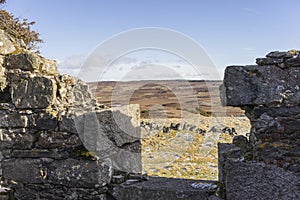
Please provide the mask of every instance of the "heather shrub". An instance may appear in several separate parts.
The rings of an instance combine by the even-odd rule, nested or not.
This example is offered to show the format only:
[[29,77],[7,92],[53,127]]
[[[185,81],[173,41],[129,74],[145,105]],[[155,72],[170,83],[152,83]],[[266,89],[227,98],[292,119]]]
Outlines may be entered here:
[[[33,51],[38,52],[39,47],[38,45],[44,41],[40,38],[40,34],[33,30],[32,31],[32,26],[36,23],[34,22],[30,22],[26,19],[21,19],[17,17],[14,17],[14,15],[2,9],[1,11],[0,9],[0,29],[4,30],[7,34],[11,35],[14,38],[21,40],[25,43],[26,48]],[[5,0],[0,0],[0,4],[2,4],[6,2]]]

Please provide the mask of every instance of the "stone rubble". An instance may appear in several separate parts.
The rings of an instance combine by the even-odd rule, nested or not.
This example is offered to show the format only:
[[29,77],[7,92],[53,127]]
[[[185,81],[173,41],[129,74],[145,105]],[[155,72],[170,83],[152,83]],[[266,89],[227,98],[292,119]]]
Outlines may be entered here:
[[237,135],[238,134],[235,129],[234,127],[229,127],[225,126],[225,127],[220,129],[214,126],[210,128],[212,129],[206,130],[199,128],[195,125],[189,124],[185,122],[186,123],[170,123],[170,125],[163,125],[158,123],[152,122],[147,122],[141,121],[140,126],[142,130],[143,131],[150,135],[160,133],[158,132],[168,133],[172,130],[182,132],[180,131],[185,131],[197,133],[203,135],[204,137],[206,133],[214,132],[218,132],[227,134],[231,136]]

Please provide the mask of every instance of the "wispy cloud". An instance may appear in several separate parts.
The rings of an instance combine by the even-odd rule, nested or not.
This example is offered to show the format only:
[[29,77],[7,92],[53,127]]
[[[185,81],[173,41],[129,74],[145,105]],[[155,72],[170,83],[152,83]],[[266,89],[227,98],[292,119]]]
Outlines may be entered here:
[[257,9],[245,8],[247,7],[243,8],[242,7],[242,11],[246,14],[251,15],[258,15],[259,13]]
[[[114,80],[116,81],[120,80],[124,81],[137,80],[158,80],[181,79],[198,80],[207,79],[220,79],[220,74],[210,67],[203,66],[200,68],[195,67],[181,60],[168,60],[160,61],[156,59],[146,58],[148,59],[139,59],[135,57],[129,57],[127,56],[117,60],[110,65],[106,67],[102,74],[97,74],[93,77],[98,80],[85,80],[88,81],[110,81]],[[90,68],[86,70],[90,71],[97,67],[101,66],[104,58],[86,59],[86,55],[72,55],[63,60],[58,61],[58,67],[60,72],[64,74],[69,74],[73,76],[80,76],[81,71],[86,69],[81,69],[82,64],[85,63],[84,67],[85,66],[89,66]],[[86,65],[87,61],[89,63]]]
[[82,65],[86,58],[86,56],[81,54],[76,54],[78,55],[73,55],[66,58],[62,60],[58,60],[58,69],[60,73],[64,74],[68,74],[73,76],[77,76],[80,70],[81,65]]

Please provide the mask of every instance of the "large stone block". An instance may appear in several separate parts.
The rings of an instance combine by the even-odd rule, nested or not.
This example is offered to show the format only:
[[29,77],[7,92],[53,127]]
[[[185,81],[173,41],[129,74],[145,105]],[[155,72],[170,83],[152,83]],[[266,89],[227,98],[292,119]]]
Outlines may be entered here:
[[99,160],[100,161],[86,160],[78,160],[70,158],[70,159],[63,160],[54,162],[49,166],[48,171],[48,181],[53,184],[58,185],[63,185],[68,187],[81,188],[93,188],[102,187],[109,183],[112,175],[111,164],[109,161]]
[[57,66],[55,61],[46,59],[36,54],[32,53],[23,53],[19,54],[14,54],[6,56],[4,62],[4,67],[10,70],[15,69],[21,69],[21,70],[33,72],[34,71],[47,75],[58,75]]
[[57,148],[62,149],[75,148],[83,145],[78,135],[72,134],[65,132],[44,131],[43,131],[39,133],[38,141],[37,139],[36,146],[39,148],[52,149]]
[[[96,113],[98,118],[99,122],[100,129],[104,131],[111,140],[119,147],[123,146],[125,144],[134,142],[140,140],[140,128],[138,124],[138,121],[134,120],[136,118],[126,114],[128,114],[128,112],[123,112],[128,110],[125,108],[120,108],[120,110],[116,109],[106,110],[100,111]],[[137,114],[139,115],[139,111],[133,110],[136,112],[133,116]]]
[[41,113],[33,114],[31,115],[30,120],[30,127],[39,130],[54,130],[57,128],[58,124],[58,119],[50,114],[51,113],[47,113],[39,112]]
[[16,158],[48,158],[55,159],[59,160],[68,158],[69,157],[69,153],[65,151],[60,151],[57,149],[53,149],[49,150],[45,149],[32,149],[30,150],[13,150],[11,153],[11,157]]
[[62,77],[66,84],[68,80],[73,80],[71,81],[75,83],[74,84],[72,88],[67,95],[68,96],[67,102],[69,102],[69,104],[73,106],[72,108],[72,112],[78,114],[80,114],[93,111],[94,107],[95,109],[96,102],[89,90],[89,88],[87,84],[81,80],[79,79],[75,79],[71,77]]
[[[112,184],[109,188],[109,192],[114,199],[119,200],[163,200],[167,199],[176,200],[198,200],[219,199],[215,195],[217,188],[216,182],[210,181],[199,181],[184,179],[176,179],[157,177],[150,177],[148,181],[138,181],[134,179],[130,180],[134,183],[130,184],[123,183],[121,184]],[[199,186],[199,188],[196,187]]]
[[39,68],[38,60],[39,58],[37,55],[33,54],[27,54],[24,53],[20,54],[15,54],[9,55],[5,57],[5,65],[4,63],[5,68],[10,69],[8,70],[15,69],[20,69],[26,71],[34,71],[34,70]]
[[26,185],[17,187],[15,193],[14,191],[14,196],[16,199],[25,200],[33,199],[54,200],[106,200],[106,194],[103,193],[107,192],[105,188],[95,188],[91,189],[83,188],[69,188],[60,186],[52,185],[30,184]]
[[229,159],[226,161],[225,168],[226,196],[229,200],[252,199],[270,200],[277,199],[284,199],[295,200],[300,199],[300,177],[292,172],[286,171],[282,169],[275,166],[267,165],[263,163],[250,163],[238,161],[233,161]]
[[10,113],[6,114],[1,114],[0,117],[0,128],[23,128],[28,126],[28,120],[27,116],[19,114],[20,113]]
[[0,129],[0,150],[11,149],[31,149],[33,146],[36,139],[36,135],[32,132],[28,130],[24,129],[8,129],[10,130],[4,129]]
[[141,155],[140,146],[140,127],[135,127],[131,121],[133,118],[122,113],[122,111],[114,111],[109,109],[98,112],[91,112],[84,115],[80,115],[74,118],[77,130],[81,140],[86,149],[97,154],[101,158],[108,158],[112,160],[112,164],[114,169],[121,171],[128,172],[141,173],[142,167]]
[[3,178],[8,181],[14,181],[18,183],[28,184],[29,183],[43,183],[45,178],[41,168],[42,164],[42,163],[40,159],[8,159],[10,160],[6,160],[2,161],[3,174]]
[[12,101],[17,108],[24,109],[41,109],[46,108],[51,105],[55,96],[55,86],[54,82],[50,79],[45,77],[34,77],[27,80],[28,79],[22,79],[18,82],[13,84],[12,91],[11,90]]
[[295,106],[300,104],[300,67],[292,67],[283,69],[274,65],[258,66],[254,65],[252,66],[230,66],[226,68],[225,73],[221,97],[224,105],[233,106],[258,105],[276,106],[280,105]]

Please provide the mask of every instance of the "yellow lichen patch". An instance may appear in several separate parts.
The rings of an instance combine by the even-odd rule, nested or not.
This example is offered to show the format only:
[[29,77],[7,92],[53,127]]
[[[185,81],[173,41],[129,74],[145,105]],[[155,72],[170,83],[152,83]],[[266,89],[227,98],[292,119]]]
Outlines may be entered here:
[[97,160],[98,158],[96,154],[96,153],[88,151],[81,151],[80,154],[80,156],[92,159],[93,160]]
[[294,49],[290,50],[287,52],[292,55],[296,55],[299,51]]
[[259,144],[258,148],[263,149],[267,146],[267,143],[263,143]]

